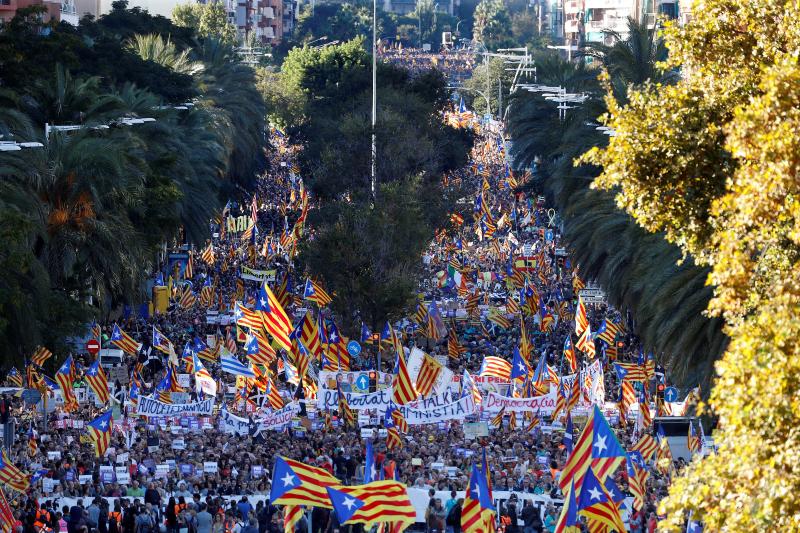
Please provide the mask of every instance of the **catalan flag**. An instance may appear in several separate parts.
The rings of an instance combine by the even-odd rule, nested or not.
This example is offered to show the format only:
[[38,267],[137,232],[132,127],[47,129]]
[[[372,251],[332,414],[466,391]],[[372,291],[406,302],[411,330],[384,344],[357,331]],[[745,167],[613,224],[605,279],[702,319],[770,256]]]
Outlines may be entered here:
[[625,419],[632,405],[637,403],[636,393],[633,387],[633,383],[629,381],[623,381],[621,385],[619,407],[620,415],[620,419],[623,424],[625,423]]
[[255,311],[258,313],[262,320],[264,328],[275,340],[280,345],[288,351],[291,351],[291,342],[289,338],[291,327],[291,323],[286,313],[279,303],[266,283],[264,283],[259,292],[256,302]]
[[594,359],[596,352],[595,345],[591,333],[591,328],[587,325],[578,339],[575,345],[576,348],[585,354],[590,359]]
[[89,368],[85,374],[86,380],[99,401],[104,404],[108,402],[110,398],[108,380],[106,375],[103,369],[100,365],[99,357]]
[[580,337],[589,326],[589,323],[586,308],[581,297],[579,296],[578,306],[575,315],[575,330],[576,334]]
[[463,503],[461,517],[461,532],[466,533],[486,533],[493,530],[496,511],[492,499],[486,472],[473,465],[467,492]]
[[214,397],[217,393],[217,384],[214,380],[209,372],[202,363],[196,354],[193,354],[193,366],[195,381],[195,391]]
[[647,374],[645,368],[635,363],[626,363],[614,362],[614,368],[620,381],[647,381]]
[[476,406],[480,405],[482,401],[482,397],[480,391],[468,371],[464,369],[461,382],[461,397],[471,395]]
[[284,407],[284,402],[283,398],[280,393],[271,376],[269,374],[266,378],[267,384],[266,394],[271,408],[275,410],[280,409]]
[[621,327],[617,324],[607,317],[598,330],[595,338],[604,342],[609,346],[615,345],[616,337],[621,331]]
[[416,308],[415,312],[410,317],[412,321],[421,326],[427,327],[428,319],[428,310],[423,301],[419,301]]
[[327,491],[339,521],[343,525],[360,523],[365,525],[365,529],[370,529],[372,525],[379,523],[402,523],[407,527],[415,522],[416,512],[411,502],[405,484],[392,480],[377,480],[363,485],[351,486],[328,486]]
[[427,354],[424,354],[422,363],[415,383],[417,392],[423,397],[430,395],[437,381],[441,375],[443,369],[443,365],[435,359]]
[[393,394],[391,400],[398,405],[405,405],[413,401],[417,398],[418,394],[415,388],[408,371],[404,355],[398,351],[395,367],[393,382]]
[[565,499],[566,500],[556,524],[555,531],[558,533],[580,533],[581,529],[578,517],[578,507],[575,495],[574,482],[570,487]]
[[385,413],[385,427],[394,427],[399,431],[403,433],[408,433],[408,424],[401,410],[398,409],[394,404],[390,402]]
[[332,299],[330,295],[323,289],[321,285],[309,278],[307,278],[304,289],[303,298],[315,303],[320,307],[323,307],[331,303]]
[[511,368],[511,363],[497,356],[485,356],[481,365],[479,373],[480,376],[490,376],[499,378],[507,381],[510,380]]
[[531,373],[531,369],[527,362],[523,359],[519,350],[515,346],[513,360],[511,366],[510,379],[522,378],[523,379],[527,378]]
[[489,311],[487,318],[489,321],[504,329],[509,329],[512,324],[510,320],[498,309],[493,307]]
[[278,456],[275,461],[271,486],[270,503],[277,505],[304,505],[320,507],[331,509],[332,507],[326,488],[332,486],[339,486],[341,482],[326,470],[305,464],[301,462]]
[[38,446],[36,433],[34,430],[32,425],[30,425],[29,430],[27,435],[28,437],[28,453],[31,457],[35,456],[38,450]]
[[17,387],[23,387],[23,378],[21,373],[13,366],[9,371],[6,377],[9,382],[13,385]]
[[588,518],[591,531],[598,531],[602,530],[624,532],[626,528],[623,522],[616,504],[604,485],[589,466],[583,480],[583,485],[579,491],[578,504],[579,512]]
[[490,420],[490,424],[494,426],[496,428],[501,428],[502,426],[503,419],[505,415],[505,406]]
[[689,424],[687,440],[687,447],[689,451],[693,454],[699,453],[702,449],[702,445],[701,441],[699,437],[695,431],[693,422],[690,419]]
[[284,508],[283,520],[284,526],[284,533],[294,533],[296,524],[303,518],[304,512],[303,507],[298,505],[286,505]]
[[0,490],[0,530],[3,533],[10,533],[13,531],[16,520],[12,510],[2,490]]
[[448,335],[448,339],[447,343],[448,349],[448,355],[450,358],[457,359],[467,351],[460,345],[455,329],[450,328]]
[[213,245],[212,243],[209,243],[205,249],[201,252],[200,256],[203,261],[209,265],[213,266],[216,260]]
[[110,443],[113,423],[112,418],[112,411],[110,410],[88,423],[88,432],[95,449],[96,457],[102,457],[105,453]]
[[320,343],[320,332],[316,322],[309,310],[306,314],[298,326],[299,330],[299,341],[306,347],[308,351],[314,358],[318,360],[323,352]]
[[29,477],[11,462],[4,448],[0,453],[0,482],[4,483],[13,490],[23,493],[29,488]]
[[649,434],[645,433],[630,449],[631,452],[639,452],[645,461],[649,461],[652,456],[657,450],[658,446],[654,438]]
[[189,309],[193,307],[196,303],[197,299],[193,291],[191,286],[187,284],[184,288],[180,298],[179,303],[182,309]]
[[287,270],[276,293],[276,297],[280,305],[285,309],[291,304],[291,299],[293,295],[293,284],[292,284],[289,272]]
[[55,378],[61,391],[64,402],[64,410],[68,412],[78,409],[78,403],[73,390],[73,384],[76,374],[73,361],[70,355],[55,374]]
[[625,452],[599,408],[595,405],[583,430],[566,462],[559,480],[559,486],[564,493],[574,480],[579,500],[582,489],[582,484],[587,471],[590,466],[594,469],[594,473],[602,480],[606,479],[622,463],[626,456]]
[[37,366],[42,367],[47,360],[53,355],[51,351],[46,348],[42,346],[38,346],[34,352],[31,357],[31,362]]
[[568,335],[565,340],[563,350],[563,355],[566,360],[568,364],[569,373],[575,373],[577,370],[577,360],[574,348],[573,348],[570,336]]
[[124,331],[115,323],[112,329],[111,342],[124,352],[132,355],[136,355],[141,347],[141,344],[136,342],[131,336]]
[[174,346],[172,342],[162,333],[154,326],[152,328],[152,347],[168,355],[174,351]]
[[277,357],[277,353],[263,334],[256,330],[253,334],[247,336],[245,343],[245,351],[247,356],[251,363],[258,365],[269,366]]
[[629,457],[628,474],[628,483],[630,491],[634,498],[633,506],[634,510],[641,511],[644,507],[646,500],[646,485],[649,474],[647,469],[632,462]]
[[245,307],[243,304],[237,301],[234,307],[234,318],[237,325],[250,328],[251,330],[260,330],[263,323],[258,313]]

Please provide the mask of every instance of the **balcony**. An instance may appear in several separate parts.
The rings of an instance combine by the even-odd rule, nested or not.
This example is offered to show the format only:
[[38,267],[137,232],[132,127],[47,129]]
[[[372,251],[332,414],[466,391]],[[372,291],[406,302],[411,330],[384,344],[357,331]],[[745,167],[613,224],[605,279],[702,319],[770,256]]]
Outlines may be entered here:
[[564,4],[563,10],[565,15],[577,14],[583,12],[583,0],[566,0]]
[[575,34],[580,33],[580,20],[576,19],[570,19],[565,21],[564,30],[566,34]]
[[628,11],[632,11],[632,4],[631,0],[585,0],[584,7],[585,10],[596,9],[620,9]]

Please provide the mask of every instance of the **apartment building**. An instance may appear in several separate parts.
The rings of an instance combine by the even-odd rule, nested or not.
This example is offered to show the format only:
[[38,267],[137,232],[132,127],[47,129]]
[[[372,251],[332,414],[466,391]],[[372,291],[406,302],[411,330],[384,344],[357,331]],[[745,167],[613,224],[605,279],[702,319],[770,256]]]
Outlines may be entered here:
[[293,30],[297,15],[297,0],[197,0],[204,4],[208,1],[225,1],[226,10],[229,22],[237,28],[241,42],[246,42],[250,37],[255,37],[256,41],[263,45],[277,45],[285,35],[289,35]]
[[15,16],[18,9],[34,6],[43,6],[46,10],[42,16],[42,22],[48,22],[52,20],[65,22],[73,25],[77,25],[80,17],[74,0],[0,0],[0,24],[10,21]]
[[567,44],[578,45],[582,42],[605,42],[610,45],[613,39],[608,32],[614,32],[618,34],[624,39],[628,33],[627,21],[629,17],[639,20],[647,20],[648,26],[653,27],[659,17],[684,19],[686,14],[681,12],[679,0],[564,0],[564,36]]

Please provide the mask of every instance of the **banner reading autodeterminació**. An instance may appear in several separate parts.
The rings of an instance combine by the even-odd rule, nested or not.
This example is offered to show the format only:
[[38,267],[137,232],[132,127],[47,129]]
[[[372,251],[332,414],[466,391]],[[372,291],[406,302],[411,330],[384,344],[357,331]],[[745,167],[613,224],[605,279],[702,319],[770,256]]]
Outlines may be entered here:
[[149,397],[141,397],[139,400],[137,414],[141,416],[165,416],[163,417],[186,415],[202,415],[207,416],[213,414],[214,398],[209,398],[200,402],[172,404],[164,403]]

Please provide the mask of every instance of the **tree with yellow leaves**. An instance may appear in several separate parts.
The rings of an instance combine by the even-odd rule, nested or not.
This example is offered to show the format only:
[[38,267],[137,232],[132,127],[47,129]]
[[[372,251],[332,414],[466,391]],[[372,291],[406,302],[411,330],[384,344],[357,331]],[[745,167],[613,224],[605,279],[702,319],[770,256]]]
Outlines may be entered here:
[[693,462],[673,483],[659,510],[666,515],[659,528],[665,531],[682,531],[689,513],[709,531],[800,531],[800,62],[800,3],[793,0],[694,0],[692,20],[684,26],[670,25],[665,30],[671,66],[681,68],[682,78],[675,86],[646,85],[630,91],[625,106],[608,97],[605,123],[617,132],[606,148],[590,150],[581,160],[603,167],[593,186],[616,192],[616,202],[649,231],[661,231],[697,261],[712,268],[708,281],[716,287],[708,313],[725,318],[731,343],[717,366],[715,385],[706,408],[720,419],[714,436],[719,453]]

